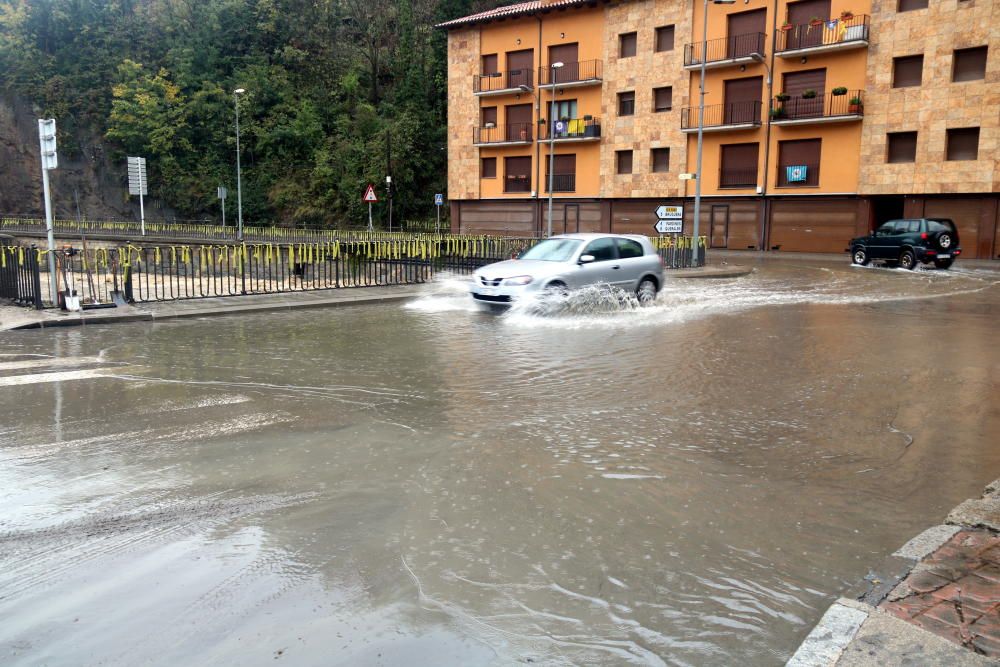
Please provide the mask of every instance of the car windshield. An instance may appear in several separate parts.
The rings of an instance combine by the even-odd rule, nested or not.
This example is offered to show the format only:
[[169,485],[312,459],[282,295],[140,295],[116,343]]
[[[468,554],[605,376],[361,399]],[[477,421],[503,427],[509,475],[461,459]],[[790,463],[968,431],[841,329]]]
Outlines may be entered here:
[[927,219],[927,227],[929,232],[941,232],[948,231],[954,233],[954,226],[952,222],[948,220],[939,220]]
[[520,255],[519,259],[550,261],[560,262],[569,260],[579,247],[582,241],[578,239],[558,238],[545,240],[528,249]]

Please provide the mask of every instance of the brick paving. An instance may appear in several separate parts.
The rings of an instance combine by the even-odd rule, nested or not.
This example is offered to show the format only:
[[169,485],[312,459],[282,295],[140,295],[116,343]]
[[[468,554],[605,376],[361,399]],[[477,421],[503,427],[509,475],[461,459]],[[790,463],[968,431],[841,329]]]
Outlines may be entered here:
[[878,608],[985,656],[1000,657],[1000,535],[990,529],[963,529],[925,559],[901,582]]

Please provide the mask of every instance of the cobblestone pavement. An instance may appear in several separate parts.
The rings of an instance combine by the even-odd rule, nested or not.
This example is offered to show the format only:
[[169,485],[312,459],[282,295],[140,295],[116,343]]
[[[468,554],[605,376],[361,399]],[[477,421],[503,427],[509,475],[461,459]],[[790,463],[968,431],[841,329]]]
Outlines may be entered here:
[[914,569],[893,591],[879,608],[889,613],[986,656],[1000,657],[1000,536],[989,529],[962,529]]

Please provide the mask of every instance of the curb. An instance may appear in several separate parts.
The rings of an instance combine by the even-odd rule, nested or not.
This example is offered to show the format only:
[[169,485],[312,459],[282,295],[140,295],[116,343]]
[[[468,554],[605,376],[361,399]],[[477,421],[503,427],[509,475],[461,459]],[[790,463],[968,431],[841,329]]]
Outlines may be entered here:
[[693,269],[680,269],[665,272],[665,278],[690,279],[719,279],[743,277],[752,273],[756,270],[752,267],[735,266],[728,268],[722,268],[708,267]]

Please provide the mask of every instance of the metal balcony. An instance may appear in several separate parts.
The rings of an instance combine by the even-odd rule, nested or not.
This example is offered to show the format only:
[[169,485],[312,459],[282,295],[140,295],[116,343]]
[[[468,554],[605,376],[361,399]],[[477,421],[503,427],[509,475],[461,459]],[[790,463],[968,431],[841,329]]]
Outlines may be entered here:
[[520,86],[525,86],[533,89],[533,70],[526,68],[508,71],[477,75],[473,75],[473,91],[476,96],[485,96],[511,94],[521,92]]
[[863,91],[853,90],[841,95],[835,95],[831,93],[819,94],[812,98],[794,97],[787,99],[777,97],[773,100],[770,115],[771,124],[780,126],[825,123],[846,122],[860,120],[864,114]]
[[[575,192],[575,174],[559,174],[557,173],[552,176],[552,192],[556,193],[561,192]],[[547,171],[543,187],[545,192],[549,192],[549,174]]]
[[857,15],[847,19],[843,18],[783,27],[778,33],[776,45],[776,56],[783,58],[793,58],[816,53],[868,47],[869,41],[869,15]]
[[[736,131],[758,128],[761,124],[761,117],[762,101],[745,101],[705,106],[703,130],[707,132],[718,131]],[[686,133],[697,132],[699,107],[688,107],[681,110],[681,130]]]
[[750,33],[711,40],[704,42],[686,44],[684,50],[684,68],[688,70],[700,69],[703,58],[707,69],[725,67],[753,62],[753,54],[764,54],[767,35],[763,33]]
[[601,122],[599,118],[587,118],[583,119],[570,119],[556,121],[550,124],[540,125],[539,130],[539,140],[546,142],[551,140],[556,143],[567,142],[577,142],[600,141],[601,135]]
[[[589,60],[585,61],[564,63],[562,67],[556,69],[556,86],[561,88],[577,87],[602,84],[602,75],[603,65],[601,60]],[[551,67],[541,67],[538,71],[538,78],[539,88],[553,88],[552,75],[553,71]]]
[[520,145],[533,143],[534,139],[533,123],[515,123],[511,124],[473,128],[473,145]]

